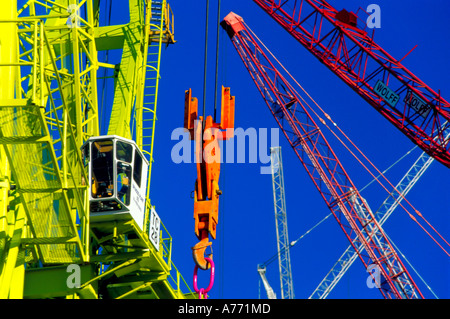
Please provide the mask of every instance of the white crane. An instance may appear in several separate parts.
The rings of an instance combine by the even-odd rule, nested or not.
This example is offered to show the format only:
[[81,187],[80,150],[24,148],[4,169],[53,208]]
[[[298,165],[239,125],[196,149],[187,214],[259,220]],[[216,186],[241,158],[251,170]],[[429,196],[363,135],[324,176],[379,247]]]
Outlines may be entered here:
[[257,269],[262,281],[264,286],[267,293],[268,299],[277,299],[276,296],[276,294],[268,282],[268,281],[265,275],[266,271],[266,266],[264,265],[258,265],[258,269]]
[[284,180],[282,162],[281,147],[271,147],[271,162],[272,178],[274,201],[275,219],[277,239],[277,247],[278,253],[263,264],[258,265],[258,272],[262,280],[269,299],[276,299],[276,296],[268,282],[265,276],[266,266],[276,259],[278,255],[281,290],[281,299],[294,299],[294,293],[289,248],[293,243],[289,243],[288,233],[288,229],[286,213],[286,206],[284,186]]

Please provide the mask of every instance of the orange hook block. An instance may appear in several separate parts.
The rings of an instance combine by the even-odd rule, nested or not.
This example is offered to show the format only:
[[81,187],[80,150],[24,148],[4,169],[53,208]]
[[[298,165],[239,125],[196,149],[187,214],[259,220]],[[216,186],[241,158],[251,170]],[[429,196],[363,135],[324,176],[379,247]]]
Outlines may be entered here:
[[[200,269],[206,270],[211,266],[206,259],[210,256],[205,256],[206,248],[212,244],[209,240],[210,235],[212,239],[216,239],[216,232],[218,221],[219,197],[222,193],[218,185],[220,173],[220,163],[221,157],[219,140],[225,140],[233,137],[234,133],[234,121],[235,99],[230,93],[230,88],[222,87],[221,122],[216,124],[211,116],[198,116],[198,102],[196,98],[192,97],[191,89],[185,91],[185,103],[184,128],[190,132],[190,138],[195,141],[195,154],[197,166],[197,177],[195,185],[194,210],[195,228],[195,233],[199,241],[192,249],[193,257],[196,264]],[[198,125],[198,123],[203,123],[203,125]]]

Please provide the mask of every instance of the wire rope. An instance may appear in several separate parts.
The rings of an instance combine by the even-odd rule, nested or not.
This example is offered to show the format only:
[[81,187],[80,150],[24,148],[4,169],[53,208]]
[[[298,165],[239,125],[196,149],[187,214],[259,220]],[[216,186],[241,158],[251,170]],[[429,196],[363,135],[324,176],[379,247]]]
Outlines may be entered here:
[[218,0],[217,20],[216,47],[216,58],[215,73],[215,77],[214,98],[214,122],[217,122],[216,118],[217,112],[217,98],[218,80],[218,76],[219,56],[219,48],[220,28],[220,14],[221,0]]
[[[403,195],[367,157],[355,144],[331,118],[298,82],[258,37],[244,21],[245,26],[262,45],[273,58],[299,87],[317,107],[322,113],[338,130],[345,138],[364,158],[393,189],[413,210],[415,214],[425,221],[425,222],[449,247],[450,245],[447,241],[428,221]],[[362,166],[380,185],[388,194],[392,193],[387,188],[362,161],[348,146],[326,123],[308,103],[302,96],[298,94],[294,88],[288,83],[291,87],[291,88],[321,122],[338,140]],[[423,226],[406,208],[400,201],[399,204],[413,221],[420,226],[420,228],[444,251],[450,258],[450,253],[445,249],[442,246]]]
[[206,89],[207,69],[207,65],[208,45],[208,34],[209,26],[208,28],[209,20],[209,0],[206,0],[206,4],[205,23],[205,39],[204,60],[204,69],[203,90],[203,114],[202,112],[203,118],[203,127],[206,120]]
[[422,277],[414,267],[409,261],[406,257],[395,244],[392,240],[388,235],[386,235],[391,243],[395,248],[401,255],[406,262],[407,262],[410,267],[416,274],[424,284],[427,288],[436,298],[436,299],[440,299],[438,297],[432,289],[428,284]]
[[333,214],[331,213],[330,213],[304,233],[295,240],[290,242],[289,246],[287,247],[285,247],[279,252],[270,257],[267,261],[262,264],[262,265],[266,266],[272,263],[277,257],[279,255],[283,252],[288,249],[290,249],[297,244],[297,242],[303,238],[327,219],[328,218]]
[[[418,146],[417,145],[407,152],[396,161],[381,173],[385,174],[391,169],[395,166],[406,157],[411,154],[414,150],[418,148]],[[374,178],[367,184],[359,190],[360,192],[360,193],[373,183],[373,182],[377,180]],[[381,175],[379,175],[375,178],[377,178],[381,177]]]

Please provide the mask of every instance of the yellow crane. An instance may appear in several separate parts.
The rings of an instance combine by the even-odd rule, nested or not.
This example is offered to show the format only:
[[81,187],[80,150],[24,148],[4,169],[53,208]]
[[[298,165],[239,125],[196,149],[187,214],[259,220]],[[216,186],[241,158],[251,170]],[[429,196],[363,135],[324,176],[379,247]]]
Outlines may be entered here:
[[[173,14],[167,1],[129,0],[129,22],[122,25],[99,26],[100,5],[96,0],[30,0],[26,1],[5,1],[0,12],[0,145],[0,298],[194,298],[193,294],[172,261],[172,240],[150,201],[150,186],[158,93],[161,46],[174,43]],[[107,136],[99,136],[99,103],[98,72],[105,68],[114,70],[114,96]],[[116,49],[122,52],[120,64],[114,65],[98,59],[98,51]],[[131,205],[141,203],[140,210]],[[110,171],[112,176],[104,177]]]

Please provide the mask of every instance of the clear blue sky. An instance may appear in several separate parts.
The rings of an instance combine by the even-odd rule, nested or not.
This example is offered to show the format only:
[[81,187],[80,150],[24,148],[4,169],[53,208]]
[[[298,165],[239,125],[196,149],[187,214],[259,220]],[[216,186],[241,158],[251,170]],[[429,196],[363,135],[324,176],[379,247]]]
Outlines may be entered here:
[[[194,230],[192,193],[196,176],[195,164],[174,164],[171,159],[171,150],[177,141],[170,140],[173,129],[183,126],[184,92],[191,87],[202,109],[203,86],[206,1],[170,1],[175,17],[175,36],[177,43],[164,49],[162,63],[151,198],[159,215],[173,238],[173,260],[187,282],[191,285],[194,266],[190,249],[197,241]],[[256,267],[277,252],[271,175],[260,175],[261,163],[251,164],[224,163],[222,167],[219,184],[224,193],[220,198],[218,237],[213,243],[214,259],[216,263],[216,280],[209,298],[266,298]],[[382,171],[415,146],[410,141],[283,30],[251,0],[221,0],[221,19],[231,11],[239,14],[259,37],[345,132]],[[353,11],[375,3],[381,6],[381,28],[375,31],[375,41],[398,60],[417,44],[417,49],[403,61],[404,65],[436,91],[440,89],[445,99],[450,100],[449,63],[450,38],[447,15],[450,10],[449,1],[369,1],[329,1],[335,8]],[[383,228],[439,298],[450,298],[450,259],[407,215],[401,208],[397,208]],[[349,244],[334,218],[330,217],[291,249],[291,260],[296,298],[308,298]],[[220,30],[219,85],[229,86],[236,99],[235,126],[244,128],[273,128],[276,124],[225,32]],[[280,134],[283,159],[290,240],[296,239],[327,215],[329,211],[300,162]],[[446,237],[450,239],[449,206],[450,170],[439,163],[434,162],[406,198]],[[367,274],[358,259],[333,291],[328,298],[381,298],[380,291],[366,287]],[[210,1],[206,108],[208,115],[213,113],[217,1]],[[328,133],[328,139],[356,186],[361,189],[373,179],[338,144]],[[386,176],[395,185],[421,153],[416,149],[412,154],[395,166]],[[361,193],[375,211],[388,194],[374,183]],[[281,296],[277,262],[267,268],[267,277],[278,296]],[[425,297],[434,298],[411,268],[407,267]],[[209,272],[200,272],[199,286],[207,286]],[[118,14],[117,1],[113,1],[114,16]]]

